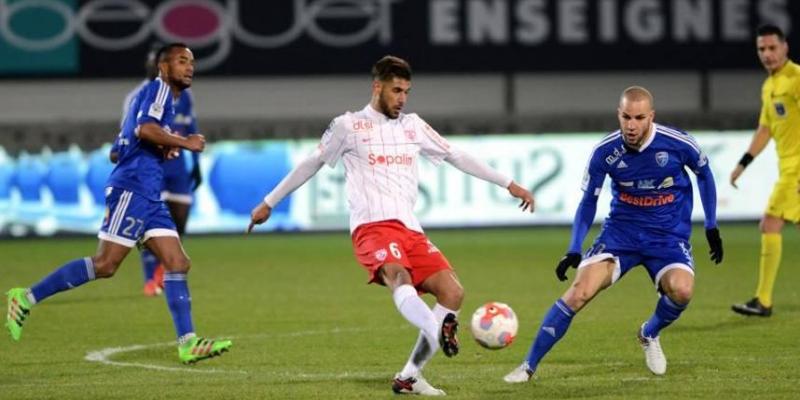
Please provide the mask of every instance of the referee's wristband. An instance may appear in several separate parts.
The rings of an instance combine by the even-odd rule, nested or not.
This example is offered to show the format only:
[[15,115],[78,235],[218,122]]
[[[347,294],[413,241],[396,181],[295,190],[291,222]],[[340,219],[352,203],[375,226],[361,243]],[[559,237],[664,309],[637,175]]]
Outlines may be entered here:
[[744,153],[740,160],[738,164],[745,168],[752,162],[754,158],[751,154],[747,153]]

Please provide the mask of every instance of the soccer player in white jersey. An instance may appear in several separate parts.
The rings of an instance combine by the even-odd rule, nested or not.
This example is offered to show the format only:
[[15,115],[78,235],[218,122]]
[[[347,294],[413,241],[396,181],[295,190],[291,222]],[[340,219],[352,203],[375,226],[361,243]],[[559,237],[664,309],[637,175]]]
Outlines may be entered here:
[[[402,114],[411,86],[411,68],[405,60],[392,56],[385,56],[374,65],[371,102],[359,111],[346,113],[334,119],[324,134],[317,149],[301,162],[253,209],[248,233],[257,224],[267,222],[273,208],[285,197],[302,185],[326,164],[333,168],[341,158],[345,168],[346,187],[350,212],[350,227],[355,256],[369,274],[369,282],[389,287],[398,310],[411,324],[420,329],[419,337],[405,366],[394,378],[392,388],[395,393],[429,395],[445,395],[444,391],[432,386],[422,377],[421,370],[440,347],[446,356],[451,357],[458,353],[457,315],[462,303],[464,291],[447,259],[426,236],[413,212],[418,192],[418,160],[421,155],[438,166],[443,160],[464,172],[507,189],[512,196],[521,200],[520,209],[533,212],[534,198],[530,192],[474,157],[452,146],[416,114]],[[431,293],[438,301],[431,310],[420,297],[419,293]]]

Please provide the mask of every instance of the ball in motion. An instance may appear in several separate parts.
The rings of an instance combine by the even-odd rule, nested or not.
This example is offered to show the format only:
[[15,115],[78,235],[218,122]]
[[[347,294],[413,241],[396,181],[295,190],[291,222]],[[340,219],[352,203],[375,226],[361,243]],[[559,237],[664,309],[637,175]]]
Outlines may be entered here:
[[473,314],[471,322],[471,329],[474,339],[483,347],[489,349],[500,349],[509,346],[513,341],[517,334],[518,324],[517,318],[513,310],[506,304],[498,302],[489,302],[478,308]]

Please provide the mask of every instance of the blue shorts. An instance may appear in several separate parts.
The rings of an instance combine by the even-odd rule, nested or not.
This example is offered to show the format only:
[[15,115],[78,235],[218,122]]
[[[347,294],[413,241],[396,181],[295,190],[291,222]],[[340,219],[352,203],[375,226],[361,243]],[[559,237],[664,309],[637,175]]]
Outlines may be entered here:
[[190,171],[187,169],[186,160],[186,155],[182,154],[179,158],[165,161],[162,165],[163,171],[163,185],[161,195],[161,200],[185,204],[191,204],[193,201],[192,180]]
[[106,213],[98,237],[102,240],[109,241],[129,247],[134,247],[137,243],[145,243],[149,238],[168,236],[179,237],[176,227],[164,202],[150,200],[136,193],[115,187],[107,187],[106,192]]
[[691,245],[688,241],[676,238],[672,239],[638,240],[634,242],[626,240],[604,230],[587,252],[578,268],[608,259],[613,259],[616,264],[612,279],[612,284],[633,268],[642,264],[646,269],[651,279],[658,290],[660,278],[668,271],[674,269],[682,269],[694,275],[694,268]]

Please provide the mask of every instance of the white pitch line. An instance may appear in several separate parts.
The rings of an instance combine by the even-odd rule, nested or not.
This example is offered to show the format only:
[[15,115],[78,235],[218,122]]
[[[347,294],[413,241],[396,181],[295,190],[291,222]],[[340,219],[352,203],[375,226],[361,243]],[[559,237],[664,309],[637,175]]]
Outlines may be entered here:
[[[249,371],[239,370],[205,369],[198,369],[187,367],[172,367],[154,364],[131,362],[114,361],[110,357],[120,354],[160,347],[176,346],[174,342],[151,344],[142,344],[120,347],[110,347],[88,352],[84,358],[87,361],[120,367],[133,367],[154,370],[176,372],[213,374],[249,374]],[[292,337],[346,333],[381,330],[386,330],[391,328],[376,329],[358,328],[335,328],[328,330],[314,330],[285,333],[267,333],[239,336],[248,338],[271,337]],[[358,377],[363,378],[372,378],[346,372],[338,374],[300,374],[299,377],[307,379],[337,379]],[[235,336],[224,336],[220,337],[235,338]]]

